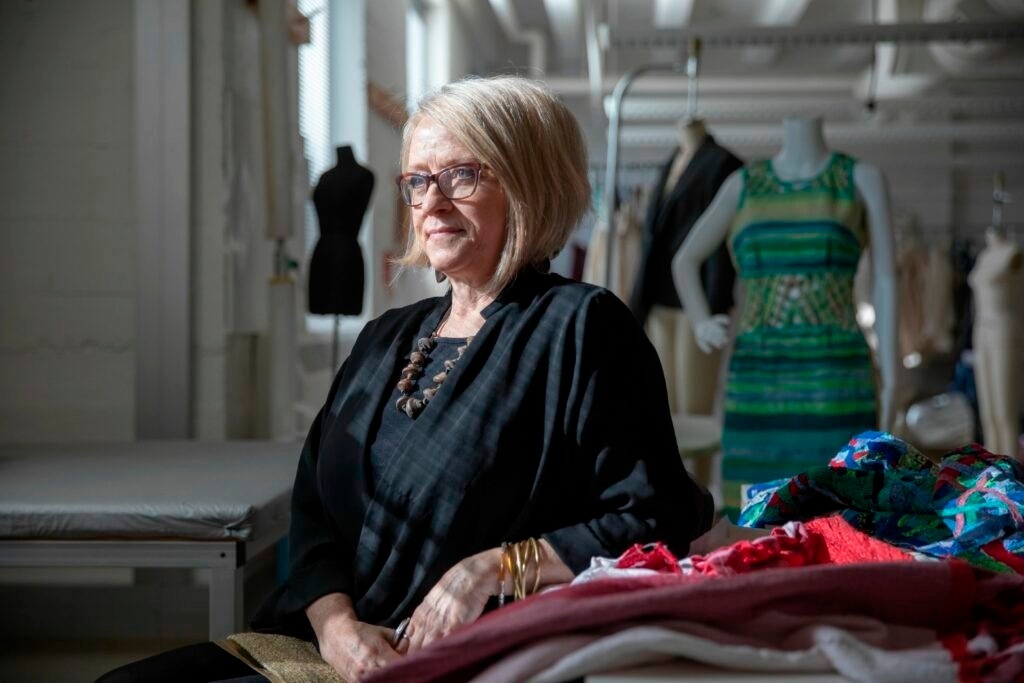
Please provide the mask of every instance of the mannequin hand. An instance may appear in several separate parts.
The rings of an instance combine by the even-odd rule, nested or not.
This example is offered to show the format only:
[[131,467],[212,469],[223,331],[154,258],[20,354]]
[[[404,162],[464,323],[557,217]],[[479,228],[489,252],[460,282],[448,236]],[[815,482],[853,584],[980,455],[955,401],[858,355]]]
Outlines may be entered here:
[[696,324],[694,331],[697,346],[705,353],[710,353],[714,350],[724,347],[728,342],[728,336],[729,316],[722,314],[718,314]]
[[325,623],[318,634],[320,653],[324,660],[346,681],[358,681],[402,655],[390,643],[395,632],[391,629],[368,624],[347,616],[338,616]]
[[410,623],[411,633],[409,651],[415,651],[448,634],[458,626],[472,622],[481,615],[490,596],[495,590],[501,554],[501,550],[493,549],[476,554],[463,560],[451,568],[430,591],[413,613]]

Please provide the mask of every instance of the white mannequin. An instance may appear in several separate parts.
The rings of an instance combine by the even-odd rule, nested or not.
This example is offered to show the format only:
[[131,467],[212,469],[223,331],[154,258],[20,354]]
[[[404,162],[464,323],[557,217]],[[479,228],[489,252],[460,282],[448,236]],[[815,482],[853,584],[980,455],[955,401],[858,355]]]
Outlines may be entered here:
[[[894,258],[895,246],[891,228],[887,185],[881,172],[869,163],[857,162],[854,171],[854,181],[858,194],[866,207],[869,224],[875,322],[882,385],[879,398],[879,428],[890,430],[895,417],[895,392],[898,367],[896,336],[897,312]],[[706,352],[724,347],[728,341],[729,317],[724,315],[711,316],[699,277],[699,266],[728,236],[743,190],[743,175],[741,170],[733,173],[724,183],[707,210],[695,224],[673,260],[673,276],[682,301],[693,326],[698,346]],[[793,181],[816,176],[830,160],[830,152],[824,140],[821,118],[794,118],[783,120],[783,146],[772,161],[775,172],[782,180]]]
[[1017,457],[1018,421],[1020,398],[1022,344],[1021,339],[1020,297],[1024,290],[1024,252],[1001,230],[991,227],[986,234],[986,246],[981,252],[969,277],[975,304],[975,319],[973,333],[976,381],[985,447],[991,452]]

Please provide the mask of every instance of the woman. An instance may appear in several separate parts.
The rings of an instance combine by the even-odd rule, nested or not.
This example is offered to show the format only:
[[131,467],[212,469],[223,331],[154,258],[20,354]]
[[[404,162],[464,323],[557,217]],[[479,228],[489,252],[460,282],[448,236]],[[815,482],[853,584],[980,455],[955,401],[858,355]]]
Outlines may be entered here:
[[448,295],[387,312],[366,326],[336,378],[303,448],[292,497],[291,575],[253,619],[255,628],[316,640],[322,657],[347,680],[354,680],[480,616],[492,595],[511,592],[507,543],[532,539],[534,555],[524,564],[520,583],[532,589],[568,581],[597,555],[615,556],[635,542],[663,540],[681,554],[711,523],[711,498],[685,474],[676,448],[663,375],[654,351],[624,304],[604,290],[545,273],[547,261],[563,247],[589,203],[584,143],[578,126],[568,109],[544,87],[519,78],[462,80],[427,97],[405,128],[399,189],[413,220],[403,265],[428,265],[452,285]]

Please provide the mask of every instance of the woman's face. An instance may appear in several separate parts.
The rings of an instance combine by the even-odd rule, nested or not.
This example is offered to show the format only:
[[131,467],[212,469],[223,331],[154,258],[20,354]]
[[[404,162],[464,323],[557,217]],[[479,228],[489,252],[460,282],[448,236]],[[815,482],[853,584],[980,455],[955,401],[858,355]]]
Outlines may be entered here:
[[[435,182],[431,183],[421,205],[410,209],[416,237],[422,245],[432,267],[444,273],[450,278],[479,287],[487,283],[497,268],[506,241],[507,197],[493,173],[484,168],[475,192],[467,198],[452,200],[442,195]],[[450,132],[426,116],[416,126],[411,137],[406,172],[434,173],[456,164],[479,162]]]

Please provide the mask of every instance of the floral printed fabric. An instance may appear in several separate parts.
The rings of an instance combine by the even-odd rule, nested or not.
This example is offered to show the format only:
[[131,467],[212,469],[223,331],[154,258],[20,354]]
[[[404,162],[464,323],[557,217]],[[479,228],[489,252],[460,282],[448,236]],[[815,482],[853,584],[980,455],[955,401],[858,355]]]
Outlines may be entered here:
[[852,526],[889,543],[937,558],[955,557],[991,570],[1024,574],[1024,466],[1010,458],[990,453],[977,444],[966,445],[945,455],[938,464],[932,463],[911,445],[887,433],[866,431],[853,438],[826,466],[811,469],[797,476],[752,486],[739,523],[744,526],[762,527],[794,520],[806,520],[839,512]]

